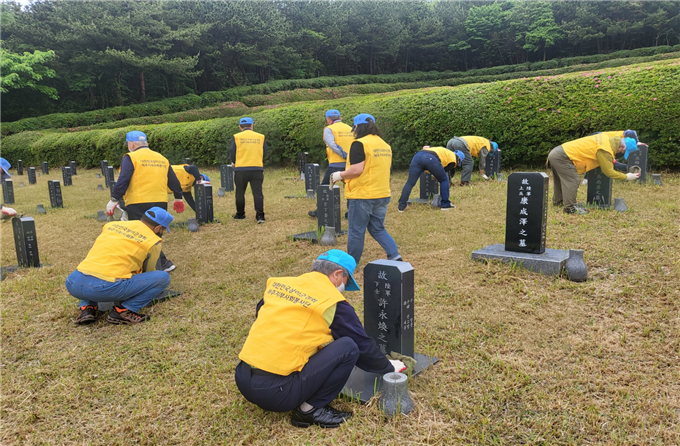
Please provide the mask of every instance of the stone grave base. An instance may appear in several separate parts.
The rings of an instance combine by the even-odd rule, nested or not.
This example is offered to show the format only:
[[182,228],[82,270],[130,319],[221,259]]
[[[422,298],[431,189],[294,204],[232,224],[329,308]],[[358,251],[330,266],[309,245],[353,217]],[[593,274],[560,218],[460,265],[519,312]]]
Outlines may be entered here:
[[[383,378],[383,374],[370,373],[355,367],[350,376],[341,393],[346,396],[356,401],[357,400],[363,404],[367,402],[376,394],[382,390]],[[437,363],[440,359],[420,354],[415,352],[414,358],[417,362],[413,372],[413,376],[417,376],[421,372],[431,365]]]
[[569,250],[548,249],[542,254],[537,254],[507,251],[504,244],[494,244],[473,252],[471,256],[473,260],[499,260],[505,263],[514,263],[526,269],[548,275],[559,275],[565,262],[569,257]]
[[[288,236],[294,241],[298,241],[302,240],[306,241],[310,241],[313,243],[318,243],[316,231],[308,231],[310,232],[305,232]],[[347,231],[341,231],[338,233],[336,233],[336,238],[347,234]]]
[[299,194],[297,195],[288,195],[283,197],[289,199],[300,198],[309,198],[305,195],[307,194]]

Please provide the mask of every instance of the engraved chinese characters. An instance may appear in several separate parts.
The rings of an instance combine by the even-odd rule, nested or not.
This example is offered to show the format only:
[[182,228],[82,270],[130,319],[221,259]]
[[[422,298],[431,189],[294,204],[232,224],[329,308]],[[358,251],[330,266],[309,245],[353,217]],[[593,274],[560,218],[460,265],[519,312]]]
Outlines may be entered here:
[[71,167],[62,167],[62,174],[64,186],[70,186],[73,184],[72,181],[72,171]]
[[307,192],[307,198],[313,198],[317,187],[320,183],[320,172],[319,165],[315,163],[309,163],[305,165],[305,188]]
[[30,217],[14,217],[12,220],[13,232],[18,264],[23,267],[40,267],[40,263],[37,242],[36,232],[34,219]]
[[231,165],[224,164],[220,166],[221,187],[224,191],[229,192],[234,191],[234,167]]
[[485,174],[490,178],[500,178],[501,164],[501,150],[497,149],[494,153],[488,155],[486,161],[485,170]]
[[606,176],[602,171],[600,167],[586,172],[586,179],[588,180],[587,191],[587,203],[596,207],[607,209],[611,206],[612,190],[612,179]]
[[439,182],[430,173],[426,171],[421,174],[420,179],[420,198],[424,200],[430,200],[435,195],[439,193]]
[[335,228],[336,235],[341,233],[341,231],[340,188],[336,185],[331,189],[326,185],[319,185],[317,188],[317,212],[318,226],[319,230],[324,227],[330,226]]
[[[648,154],[649,148],[647,144],[643,143],[638,143],[637,146],[638,150],[630,153],[627,162],[628,168],[628,172],[632,172],[636,171],[640,173],[639,183],[646,183],[646,175],[648,168]],[[633,167],[637,167],[637,169],[633,169]]]
[[396,261],[382,260],[377,260],[366,265],[364,269],[364,323],[367,335],[374,339],[383,353],[388,354],[393,351],[409,356],[414,357],[414,269],[409,263]]
[[13,185],[13,181],[10,177],[2,181],[3,194],[3,198],[4,204],[14,204],[15,201]]
[[213,207],[213,202],[212,185],[206,184],[195,184],[194,189],[196,197],[196,219],[199,224],[212,222],[214,220]]
[[48,188],[51,206],[53,208],[63,208],[63,201],[60,182],[57,180],[49,180],[48,183]]
[[36,168],[34,167],[29,167],[28,170],[28,176],[29,184],[36,184]]
[[506,218],[505,250],[510,251],[541,254],[545,252],[546,228],[547,222],[548,176],[544,173],[516,172],[510,175],[508,179]]

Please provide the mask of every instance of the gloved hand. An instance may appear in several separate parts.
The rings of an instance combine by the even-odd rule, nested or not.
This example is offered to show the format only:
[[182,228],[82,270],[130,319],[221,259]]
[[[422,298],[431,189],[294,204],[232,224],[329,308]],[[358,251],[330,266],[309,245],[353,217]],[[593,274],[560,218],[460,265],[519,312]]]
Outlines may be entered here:
[[12,208],[3,206],[1,210],[2,214],[10,216],[14,216],[17,215],[17,211]]
[[399,373],[404,371],[407,369],[404,363],[398,360],[389,360],[392,365],[393,365],[395,372]]
[[333,184],[337,182],[342,181],[343,179],[341,175],[341,172],[335,172],[331,175],[330,182],[330,186],[332,189]]
[[211,185],[211,182],[206,180],[202,180],[198,183],[206,185]]
[[173,208],[175,212],[179,213],[183,213],[185,209],[185,206],[183,200],[179,199],[176,199],[173,204]]
[[483,179],[485,180],[489,180],[489,177],[487,175],[483,174],[482,175]]
[[640,173],[627,173],[626,176],[627,177],[626,180],[631,181],[638,179],[640,177]]
[[409,374],[409,375],[413,373],[413,370],[417,362],[414,358],[395,352],[391,352],[387,357],[391,360],[396,360],[402,363],[407,367],[404,373]]
[[117,207],[118,203],[118,201],[111,200],[107,203],[106,210],[106,214],[109,215],[113,215],[116,207]]

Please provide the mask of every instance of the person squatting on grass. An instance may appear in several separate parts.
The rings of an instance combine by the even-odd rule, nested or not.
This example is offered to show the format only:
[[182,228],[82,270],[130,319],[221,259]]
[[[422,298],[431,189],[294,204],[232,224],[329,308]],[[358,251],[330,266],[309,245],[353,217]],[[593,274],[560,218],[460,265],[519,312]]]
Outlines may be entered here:
[[466,155],[461,161],[461,186],[465,186],[470,184],[474,163],[473,157],[479,157],[479,172],[485,180],[490,179],[485,174],[486,161],[489,154],[493,155],[498,149],[498,144],[485,138],[477,136],[466,136],[454,137],[448,141],[446,148],[452,151],[461,151]]
[[[195,211],[195,202],[192,193],[192,188],[194,184],[210,184],[209,178],[204,174],[200,174],[198,167],[194,165],[182,164],[184,165],[173,165],[171,166],[180,184],[182,195],[184,199],[191,209]],[[168,186],[167,191],[169,195],[172,191]]]
[[440,184],[441,210],[448,210],[456,208],[451,203],[449,199],[450,187],[449,177],[447,172],[452,172],[459,163],[464,159],[465,155],[460,151],[454,152],[443,147],[436,147],[424,146],[422,150],[415,154],[412,159],[409,168],[409,177],[402,191],[398,206],[399,212],[403,212],[406,208],[409,197],[412,190],[422,173],[426,171],[435,176]]
[[[147,210],[157,206],[167,211],[168,199],[168,188],[173,192],[175,198],[173,205],[174,211],[181,214],[184,210],[184,203],[182,199],[182,190],[176,175],[169,162],[165,157],[149,148],[146,135],[140,131],[132,131],[125,134],[129,152],[123,156],[119,178],[116,182],[111,195],[111,199],[106,208],[106,214],[112,215],[121,198],[124,198],[125,208],[129,220],[139,220]],[[160,268],[168,272],[175,270],[175,265],[160,252]]]
[[345,170],[331,174],[331,184],[345,180],[345,195],[348,201],[348,253],[359,263],[364,247],[365,233],[367,229],[369,233],[381,246],[386,252],[388,260],[402,260],[394,240],[385,228],[384,223],[388,205],[391,199],[390,176],[392,157],[391,147],[382,139],[374,117],[363,112],[354,118],[354,135],[356,139],[351,145]]
[[338,395],[346,383],[354,366],[369,372],[383,374],[395,371],[400,372],[406,368],[403,362],[389,359],[381,352],[374,340],[367,335],[354,309],[343,296],[342,291],[360,291],[353,275],[356,265],[354,258],[343,251],[334,249],[322,254],[314,261],[310,272],[297,277],[276,277],[268,279],[264,296],[257,305],[255,321],[239,355],[241,361],[235,369],[235,380],[239,390],[246,399],[265,410],[279,412],[292,411],[291,422],[298,427],[308,427],[313,424],[328,428],[338,427],[353,414],[334,409],[330,404]]
[[[336,172],[344,171],[346,164],[349,148],[354,140],[354,135],[350,126],[342,122],[340,112],[332,108],[325,113],[325,118],[328,125],[324,128],[323,139],[326,145],[326,154],[329,163],[322,180],[321,185],[328,185],[332,174]],[[317,210],[308,212],[311,217],[317,217]]]
[[[12,165],[4,158],[0,158],[0,174],[2,181],[11,177],[11,176],[8,172]],[[13,208],[7,207],[0,203],[0,210],[2,218],[8,218],[17,215],[17,212]]]
[[638,179],[640,174],[617,172],[614,168],[613,160],[616,152],[623,153],[629,150],[637,150],[637,141],[632,138],[616,136],[610,136],[604,133],[600,133],[564,143],[552,149],[547,158],[546,166],[552,169],[554,185],[553,205],[558,206],[564,204],[564,212],[571,214],[587,214],[586,210],[576,206],[576,198],[581,174],[599,167],[605,175],[611,178],[630,181]]
[[239,127],[241,131],[232,137],[230,152],[231,159],[234,164],[234,176],[236,212],[232,217],[236,220],[242,220],[246,219],[245,210],[245,195],[246,187],[250,184],[253,197],[257,224],[265,223],[265,214],[263,210],[263,194],[262,190],[263,180],[263,163],[268,151],[268,146],[264,135],[253,131],[253,119],[249,117],[244,117],[239,120]]
[[86,257],[66,279],[65,285],[71,295],[81,300],[79,313],[74,322],[78,324],[87,324],[95,321],[101,314],[98,310],[98,302],[122,301],[109,312],[106,321],[113,324],[135,324],[147,321],[151,318],[138,312],[160,294],[170,283],[169,273],[162,271],[155,271],[155,266],[161,251],[161,236],[173,220],[172,216],[161,207],[151,207],[139,220],[110,222],[106,224]]

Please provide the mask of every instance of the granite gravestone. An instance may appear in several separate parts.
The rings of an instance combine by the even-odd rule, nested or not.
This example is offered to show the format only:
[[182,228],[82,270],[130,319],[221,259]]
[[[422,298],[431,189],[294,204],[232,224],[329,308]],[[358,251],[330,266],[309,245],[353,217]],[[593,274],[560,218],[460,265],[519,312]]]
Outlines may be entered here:
[[212,185],[206,184],[197,184],[194,185],[196,200],[195,199],[196,207],[196,219],[199,224],[208,223],[214,221],[213,208],[213,204]]
[[300,180],[304,181],[305,179],[305,167],[307,163],[308,157],[308,152],[299,152],[298,155],[297,161],[298,171],[300,175]]
[[13,182],[11,178],[8,178],[2,181],[3,197],[4,204],[14,204],[15,200],[13,186]]
[[602,171],[600,167],[591,170],[586,173],[587,185],[587,204],[594,206],[596,206],[601,209],[606,209],[610,208],[612,200],[612,186],[613,180],[605,175]]
[[191,164],[191,159],[189,158],[183,158],[183,164]]
[[17,175],[23,176],[23,161],[21,160],[17,160]]
[[341,226],[340,193],[340,187],[336,185],[331,189],[326,185],[319,185],[317,188],[317,215],[319,232],[324,227],[335,227],[335,234],[338,236],[342,234]]
[[518,172],[511,174],[508,178],[506,221],[505,250],[509,251],[541,254],[545,252],[546,231],[547,225],[548,176],[544,173]]
[[29,167],[28,170],[28,176],[29,184],[35,184],[37,183],[36,176],[36,168],[34,167]]
[[71,174],[74,176],[78,175],[77,174],[77,172],[76,161],[71,161],[69,162],[69,166],[71,169]]
[[48,162],[44,161],[46,162],[42,162],[42,173],[46,175],[49,174],[49,167]]
[[107,169],[105,179],[106,187],[110,188],[112,191],[115,186],[114,167],[112,166],[107,166]]
[[13,231],[18,264],[23,267],[40,267],[40,264],[35,225],[33,217],[14,217],[12,220]]
[[501,164],[501,151],[497,149],[494,153],[487,156],[485,170],[485,175],[491,178],[500,178]]
[[637,171],[639,169],[640,176],[638,181],[642,184],[642,183],[646,183],[647,178],[646,176],[648,169],[648,145],[644,143],[637,143],[638,150],[630,153],[627,161],[628,167],[628,172],[633,172],[633,170]]
[[48,187],[51,206],[53,208],[63,208],[63,201],[60,182],[57,180],[48,180]]
[[223,190],[229,192],[234,191],[234,166],[226,164],[220,165],[221,182],[221,186]]
[[[394,352],[413,357],[417,362],[412,375],[416,375],[432,364],[436,363],[438,359],[414,352],[415,323],[414,318],[414,269],[409,263],[399,261],[378,260],[368,263],[364,269],[364,324],[366,332],[376,343],[383,354]],[[369,373],[355,367],[342,392],[365,403],[369,399],[382,388],[382,375]]]
[[[104,179],[106,180],[107,176],[108,166],[108,161],[106,160],[102,160],[100,163],[101,174]],[[105,183],[105,186],[108,187],[108,183]]]
[[433,199],[435,195],[439,193],[439,183],[434,176],[432,176],[429,172],[425,171],[420,175],[419,181],[420,187],[420,194],[418,198],[409,199],[407,203],[429,203]]
[[320,172],[319,165],[315,163],[307,163],[305,166],[305,179],[304,177],[305,184],[305,188],[307,192],[307,198],[313,198],[317,187],[320,183]]
[[64,186],[71,186],[72,184],[72,172],[70,167],[62,167],[62,172],[63,182]]

